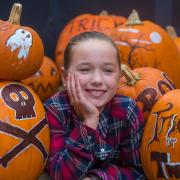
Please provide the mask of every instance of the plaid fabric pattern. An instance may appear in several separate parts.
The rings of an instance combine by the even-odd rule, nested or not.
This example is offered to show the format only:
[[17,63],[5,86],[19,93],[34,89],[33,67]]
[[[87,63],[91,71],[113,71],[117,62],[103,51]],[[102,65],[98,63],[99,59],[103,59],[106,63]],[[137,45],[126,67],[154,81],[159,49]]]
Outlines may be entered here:
[[46,115],[49,123],[51,136],[50,153],[48,164],[48,168],[53,179],[60,180],[76,180],[80,179],[88,173],[92,173],[104,180],[126,180],[137,179],[135,180],[145,179],[145,177],[141,167],[139,149],[144,126],[144,120],[141,112],[137,107],[135,101],[126,96],[117,95],[107,104],[100,116],[99,122],[97,130],[95,130],[83,124],[82,120],[78,118],[72,106],[70,105],[67,92],[58,92],[45,102]]

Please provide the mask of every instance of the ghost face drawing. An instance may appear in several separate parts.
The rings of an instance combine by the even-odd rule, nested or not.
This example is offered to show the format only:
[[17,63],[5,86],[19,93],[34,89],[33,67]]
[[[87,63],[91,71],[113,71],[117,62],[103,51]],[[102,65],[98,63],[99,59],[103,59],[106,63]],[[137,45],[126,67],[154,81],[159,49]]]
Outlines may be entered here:
[[24,58],[25,60],[28,56],[30,48],[32,45],[32,35],[29,31],[22,29],[17,29],[13,35],[9,37],[9,38],[6,43],[6,47],[10,45],[11,51],[12,52],[19,48],[18,57],[18,59]]

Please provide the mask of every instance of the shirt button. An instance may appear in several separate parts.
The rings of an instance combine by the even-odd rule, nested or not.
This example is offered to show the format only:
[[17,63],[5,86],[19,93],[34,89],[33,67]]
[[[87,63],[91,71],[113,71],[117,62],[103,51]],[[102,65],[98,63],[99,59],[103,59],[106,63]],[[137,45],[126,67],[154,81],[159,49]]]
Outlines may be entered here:
[[104,148],[101,148],[101,152],[104,152]]

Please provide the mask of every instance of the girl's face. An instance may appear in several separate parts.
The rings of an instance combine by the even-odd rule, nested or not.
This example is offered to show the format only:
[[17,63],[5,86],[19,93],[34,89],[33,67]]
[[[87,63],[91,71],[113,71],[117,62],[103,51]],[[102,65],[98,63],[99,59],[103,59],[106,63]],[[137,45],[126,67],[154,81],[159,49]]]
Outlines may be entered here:
[[70,64],[67,72],[73,73],[76,77],[76,78],[80,80],[80,84],[83,92],[88,101],[95,105],[100,111],[104,107],[106,103],[110,101],[116,92],[120,76],[120,70],[116,50],[110,43],[103,40],[98,40],[92,39],[94,40],[89,40],[85,42],[81,42],[73,47],[72,52],[72,56]]

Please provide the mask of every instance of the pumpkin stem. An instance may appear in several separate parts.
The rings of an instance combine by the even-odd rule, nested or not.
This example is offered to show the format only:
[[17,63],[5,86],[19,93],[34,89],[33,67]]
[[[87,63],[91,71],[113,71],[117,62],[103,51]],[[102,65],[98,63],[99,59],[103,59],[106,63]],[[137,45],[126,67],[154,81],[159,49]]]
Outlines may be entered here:
[[128,85],[133,86],[139,79],[140,81],[140,74],[138,73],[133,72],[127,65],[123,64],[121,64],[121,70],[124,77],[126,78],[127,82]]
[[137,25],[141,25],[144,23],[140,20],[138,12],[137,12],[134,8],[128,18],[127,22],[126,23],[127,26]]
[[20,21],[22,9],[22,5],[19,3],[14,3],[13,7],[12,7],[8,21],[9,22],[12,24],[15,24],[20,25]]
[[109,15],[108,11],[104,10],[102,10],[99,15],[102,16]]
[[173,26],[168,25],[167,27],[166,25],[166,29],[170,37],[173,39],[177,38],[177,34]]

